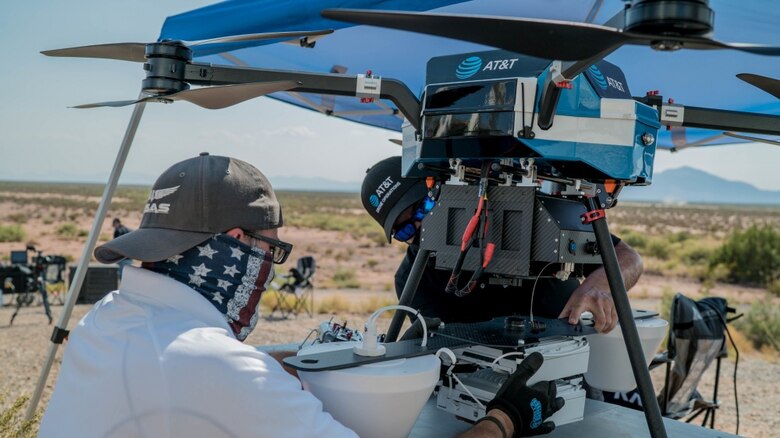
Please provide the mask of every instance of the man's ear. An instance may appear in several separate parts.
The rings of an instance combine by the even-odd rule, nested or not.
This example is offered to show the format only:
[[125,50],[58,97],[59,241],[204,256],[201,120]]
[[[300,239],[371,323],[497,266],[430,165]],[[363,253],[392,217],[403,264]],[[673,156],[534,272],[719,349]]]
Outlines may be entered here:
[[233,228],[224,233],[238,240],[240,240],[244,235],[244,231],[240,228]]

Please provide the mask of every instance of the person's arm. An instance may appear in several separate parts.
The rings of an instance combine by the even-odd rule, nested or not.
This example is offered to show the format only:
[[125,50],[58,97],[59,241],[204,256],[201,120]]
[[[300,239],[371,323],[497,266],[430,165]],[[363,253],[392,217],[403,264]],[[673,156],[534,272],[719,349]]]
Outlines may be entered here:
[[540,381],[528,387],[527,382],[542,366],[544,359],[543,355],[537,351],[529,355],[518,365],[516,370],[504,383],[498,391],[495,397],[487,405],[487,417],[493,418],[498,421],[480,419],[474,427],[460,435],[460,438],[529,436],[547,434],[555,429],[555,424],[547,419],[564,406],[566,400],[556,395],[557,387],[555,381]]
[[[495,418],[497,420],[503,425],[503,431],[498,425],[491,421],[483,420],[474,425],[472,428],[457,436],[460,438],[505,438],[514,436],[514,427],[510,418],[502,410],[494,409],[487,412],[486,416]],[[506,435],[503,434],[505,430]]]
[[[592,313],[595,321],[594,328],[599,332],[605,333],[614,329],[617,324],[618,320],[608,282],[605,269],[601,267],[591,273],[573,293],[560,315],[559,318],[568,317],[570,324],[576,324],[583,312],[588,311]],[[637,282],[643,271],[643,265],[642,260],[638,253],[622,240],[615,246],[618,262],[620,266],[625,285],[627,290],[631,289]]]
[[298,352],[287,350],[282,351],[271,351],[266,353],[276,360],[283,368],[286,372],[299,379],[299,377],[297,374],[297,370],[286,365],[282,360],[288,357],[295,356]]

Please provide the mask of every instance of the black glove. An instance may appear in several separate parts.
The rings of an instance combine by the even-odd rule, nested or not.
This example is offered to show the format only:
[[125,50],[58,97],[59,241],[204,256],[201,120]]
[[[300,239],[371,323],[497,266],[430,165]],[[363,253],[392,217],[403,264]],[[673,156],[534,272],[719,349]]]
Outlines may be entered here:
[[[419,319],[416,319],[415,321],[405,333],[401,336],[400,341],[403,341],[413,339],[419,339],[423,337],[423,329]],[[440,326],[442,322],[440,318],[431,318],[423,317],[426,323],[427,328],[429,333]]]
[[498,391],[495,398],[487,405],[487,411],[498,409],[507,414],[511,419],[514,426],[515,436],[528,436],[545,434],[554,430],[555,425],[552,421],[542,422],[564,406],[564,399],[556,396],[556,385],[554,381],[541,381],[528,388],[526,383],[541,366],[544,360],[542,354],[535,352],[527,357],[518,365],[517,369],[508,379]]

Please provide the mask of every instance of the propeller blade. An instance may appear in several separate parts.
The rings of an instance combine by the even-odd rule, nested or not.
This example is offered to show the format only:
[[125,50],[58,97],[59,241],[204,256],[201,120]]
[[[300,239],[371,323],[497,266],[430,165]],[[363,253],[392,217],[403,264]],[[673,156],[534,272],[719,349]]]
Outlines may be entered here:
[[196,41],[182,41],[182,43],[190,47],[211,44],[250,41],[259,41],[273,39],[296,39],[304,37],[312,37],[309,41],[313,41],[334,32],[331,28],[317,31],[298,31],[276,32],[248,34],[228,36]]
[[780,99],[780,80],[775,79],[759,75],[747,73],[741,73],[736,76],[742,80]]
[[78,105],[69,108],[82,109],[86,109],[102,107],[120,107],[132,105],[146,100],[149,98],[144,98],[135,100],[116,101],[112,101],[96,103]]
[[[299,85],[297,81],[274,81],[209,87],[187,90],[161,97],[165,99],[178,100],[184,100],[207,109],[222,109],[245,101],[257,97],[276,92],[288,90],[294,88]],[[144,98],[144,100],[152,100],[159,97]]]
[[[40,52],[47,56],[97,58],[120,60],[138,62],[146,62],[145,51],[146,43],[114,43],[48,50]],[[277,32],[236,35],[196,41],[180,41],[187,46],[196,46],[208,44],[276,39],[295,39],[305,37],[320,38],[334,31],[330,29],[314,31],[299,31]]]
[[112,44],[104,44],[49,50],[40,52],[46,56],[61,57],[73,57],[96,58],[111,59],[138,62],[145,62],[144,52],[146,44],[142,43],[116,43]]
[[740,43],[726,43],[702,37],[670,36],[624,32],[610,25],[620,25],[624,17],[620,14],[611,18],[605,26],[553,20],[500,17],[377,11],[371,10],[329,9],[322,12],[323,18],[440,36],[487,45],[536,57],[566,61],[575,61],[602,56],[625,44],[647,45],[660,50],[676,50],[682,48],[704,50],[729,49],[770,56],[780,56],[780,47]]
[[761,138],[738,134],[731,132],[724,132],[723,134],[730,137],[744,140],[764,143],[772,145],[776,145],[780,146],[780,141],[768,139]]
[[597,25],[550,20],[445,14],[434,14],[378,11],[366,10],[329,9],[322,12],[323,17],[335,20],[396,29],[457,39],[497,47],[514,52],[538,57],[565,61],[585,59],[630,42],[633,38],[616,29]]
[[143,102],[149,102],[172,103],[172,101],[183,100],[208,109],[222,109],[253,98],[276,92],[288,90],[299,85],[297,81],[274,81],[209,87],[187,90],[167,95],[149,96],[135,100],[113,101],[79,105],[70,108],[83,109],[102,107],[121,107]]

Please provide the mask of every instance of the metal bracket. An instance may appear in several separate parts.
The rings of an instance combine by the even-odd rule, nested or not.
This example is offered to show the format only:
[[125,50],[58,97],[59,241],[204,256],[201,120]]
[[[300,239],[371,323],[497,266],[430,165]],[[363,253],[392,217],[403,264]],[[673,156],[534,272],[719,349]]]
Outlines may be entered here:
[[52,343],[57,344],[63,344],[64,340],[68,338],[70,331],[56,326],[55,325],[50,339]]
[[379,98],[381,94],[381,87],[382,81],[381,77],[375,76],[369,76],[362,74],[358,74],[357,77],[355,95],[361,98]]

